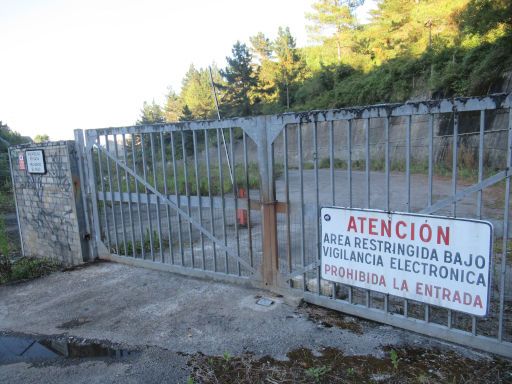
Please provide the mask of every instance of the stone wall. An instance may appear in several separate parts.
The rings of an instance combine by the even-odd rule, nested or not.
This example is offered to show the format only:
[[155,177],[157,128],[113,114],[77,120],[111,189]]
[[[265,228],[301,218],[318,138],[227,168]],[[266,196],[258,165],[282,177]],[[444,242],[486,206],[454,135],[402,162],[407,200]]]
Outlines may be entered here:
[[[67,266],[76,265],[88,259],[88,248],[83,220],[84,216],[81,196],[77,154],[74,141],[62,141],[40,144],[33,144],[11,147],[10,152],[13,171],[12,176],[15,195],[18,209],[21,241],[24,256],[33,257],[48,257],[59,261]],[[46,174],[31,174],[26,170],[20,169],[19,156],[23,155],[26,163],[25,150],[43,149],[46,162]]]

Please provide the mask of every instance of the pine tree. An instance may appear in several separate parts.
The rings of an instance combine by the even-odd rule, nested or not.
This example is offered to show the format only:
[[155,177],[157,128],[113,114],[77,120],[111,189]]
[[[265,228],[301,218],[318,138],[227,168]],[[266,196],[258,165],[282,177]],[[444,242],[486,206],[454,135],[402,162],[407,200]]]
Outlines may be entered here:
[[145,101],[144,100],[143,107],[141,110],[141,115],[139,119],[136,124],[139,125],[163,123],[165,122],[164,114],[161,107],[153,100],[151,104]]
[[166,122],[174,122],[179,121],[182,114],[183,107],[181,98],[170,88],[167,95],[166,100],[164,111],[165,118]]
[[279,92],[277,84],[278,76],[275,76],[279,71],[277,62],[273,60],[273,44],[263,33],[259,32],[258,34],[250,38],[251,46],[251,50],[258,62],[253,64],[253,70],[257,79],[257,83],[253,91],[254,99],[253,109],[255,113],[260,113],[261,105],[266,104],[277,103],[279,96]]
[[279,90],[279,98],[281,105],[285,105],[288,110],[290,107],[290,98],[295,89],[295,85],[303,73],[304,68],[304,64],[300,56],[294,39],[288,27],[284,28],[279,26],[278,35],[274,43],[276,57],[278,61],[277,83]]
[[251,93],[256,85],[257,81],[251,62],[253,57],[246,45],[237,41],[232,48],[232,57],[226,57],[227,65],[226,69],[219,71],[227,83],[220,88],[224,91],[224,100],[227,102],[223,109],[227,111],[222,115],[235,116],[246,116],[251,114]]
[[325,36],[324,33],[332,34],[336,45],[338,62],[341,62],[343,48],[351,48],[352,37],[352,33],[356,28],[357,24],[354,12],[356,8],[362,4],[365,0],[316,0],[312,6],[315,12],[307,13],[305,16],[315,24],[308,26],[308,29],[312,37],[325,43],[332,37],[330,36]]
[[[207,119],[215,117],[215,105],[212,93],[208,70],[203,68],[197,69],[192,65],[191,65],[182,83],[181,96],[182,105],[186,106],[194,118],[201,119]],[[212,73],[215,81],[220,83],[221,81],[218,69],[214,64],[212,67]]]

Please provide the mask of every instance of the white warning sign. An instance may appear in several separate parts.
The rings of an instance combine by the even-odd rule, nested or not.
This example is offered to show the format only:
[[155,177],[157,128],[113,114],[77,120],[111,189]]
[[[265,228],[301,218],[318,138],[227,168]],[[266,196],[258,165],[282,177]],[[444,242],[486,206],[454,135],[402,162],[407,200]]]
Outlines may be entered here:
[[46,165],[45,158],[43,150],[26,150],[25,155],[27,160],[27,164],[28,172],[34,174],[46,174]]
[[326,207],[321,210],[322,231],[321,254],[321,275],[323,279],[376,291],[484,317],[488,309],[490,282],[492,239],[492,224],[485,221],[465,219],[457,219],[434,216],[366,210]]

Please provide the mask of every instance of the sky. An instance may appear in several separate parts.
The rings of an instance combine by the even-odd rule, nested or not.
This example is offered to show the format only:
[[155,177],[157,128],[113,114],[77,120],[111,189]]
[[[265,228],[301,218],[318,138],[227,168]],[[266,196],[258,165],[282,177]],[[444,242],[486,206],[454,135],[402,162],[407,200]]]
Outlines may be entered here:
[[[236,40],[248,43],[250,37],[261,31],[271,38],[276,37],[278,26],[288,26],[300,47],[308,44],[305,13],[311,10],[312,0],[197,0],[193,1],[161,0],[0,0],[0,120],[22,135],[48,134],[52,140],[73,139],[73,129],[98,128],[133,125],[139,116],[143,101],[163,102],[170,86],[179,93],[182,77],[192,63],[197,67],[205,67],[213,62],[222,67]],[[359,13],[360,19],[364,20],[366,10],[375,6],[373,1],[367,1]]]

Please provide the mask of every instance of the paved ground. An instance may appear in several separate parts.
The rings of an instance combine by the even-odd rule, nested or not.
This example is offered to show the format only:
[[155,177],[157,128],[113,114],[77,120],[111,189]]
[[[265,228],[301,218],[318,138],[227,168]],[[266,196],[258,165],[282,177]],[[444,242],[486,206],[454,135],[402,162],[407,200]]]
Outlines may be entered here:
[[[309,315],[292,303],[285,303],[282,298],[273,297],[275,304],[267,308],[256,304],[257,297],[269,293],[244,287],[182,277],[167,273],[103,262],[66,272],[59,272],[44,278],[0,288],[0,333],[55,338],[67,336],[90,340],[103,340],[110,345],[142,352],[127,359],[64,359],[33,363],[22,362],[0,365],[0,376],[4,382],[41,383],[159,382],[184,383],[190,374],[187,364],[191,354],[199,352],[209,355],[221,355],[226,352],[235,355],[250,352],[258,356],[267,355],[282,359],[288,351],[301,346],[315,350],[330,346],[338,348],[348,355],[383,355],[383,346],[413,346],[447,348],[471,357],[486,358],[485,355],[431,340],[421,336],[382,325],[365,322],[358,323],[359,332],[353,332],[353,328],[325,327],[309,319]],[[349,323],[360,320],[345,318]]]

